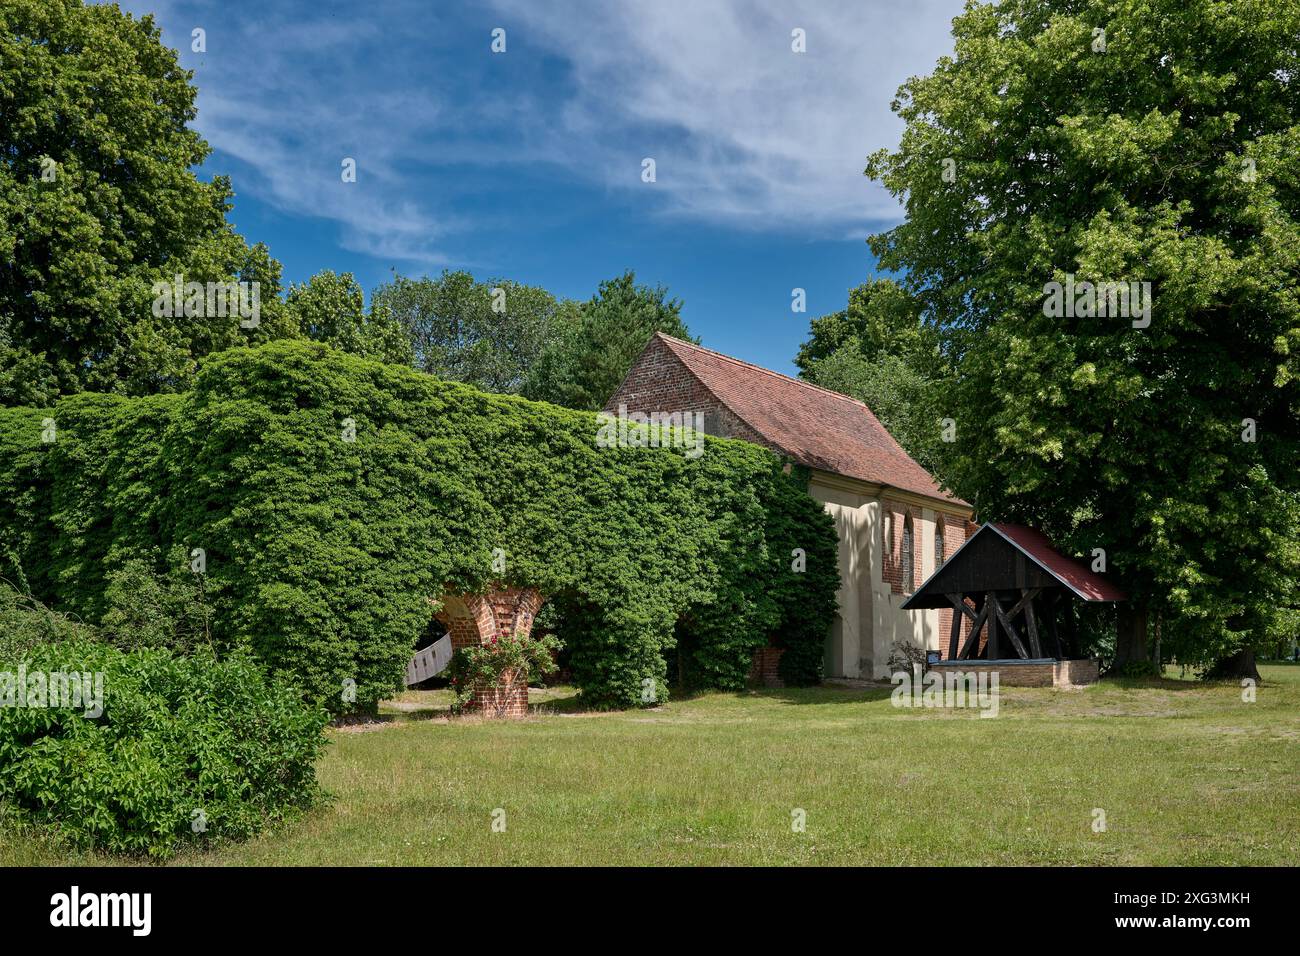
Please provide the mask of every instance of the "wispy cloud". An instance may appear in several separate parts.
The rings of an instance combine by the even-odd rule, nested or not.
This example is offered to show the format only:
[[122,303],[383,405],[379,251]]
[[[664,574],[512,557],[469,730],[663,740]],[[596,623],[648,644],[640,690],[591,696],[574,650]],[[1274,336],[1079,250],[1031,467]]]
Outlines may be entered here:
[[[836,0],[793,4],[784,0],[686,0],[650,3],[586,0],[541,4],[526,0],[493,0],[505,26],[572,62],[577,90],[552,115],[536,116],[538,127],[550,123],[551,136],[541,137],[552,159],[585,155],[585,170],[613,187],[640,188],[640,160],[647,155],[656,159],[658,183],[670,211],[693,217],[782,230],[858,229],[864,221],[897,218],[897,203],[861,174],[868,153],[896,142],[901,126],[888,108],[895,90],[908,76],[928,71],[939,56],[950,50],[950,21],[962,9],[959,0]],[[792,30],[805,31],[806,53],[792,52]]]
[[[251,16],[238,15],[232,6],[198,2],[140,0],[123,5],[136,14],[155,12],[167,42],[181,51],[183,64],[194,70],[199,91],[196,127],[222,158],[236,161],[236,191],[253,193],[264,203],[291,215],[332,220],[339,228],[338,244],[343,248],[391,260],[435,266],[449,261],[436,244],[457,222],[423,198],[402,170],[437,134],[441,118],[437,95],[426,88],[406,89],[390,84],[396,64],[384,56],[395,26],[376,21],[366,5],[349,5],[329,17],[312,4],[292,5]],[[356,160],[357,182],[344,184],[341,174],[344,158]],[[191,31],[198,26],[206,31],[206,52],[192,51]]]
[[[568,0],[492,0],[489,7],[451,8],[408,0],[330,5],[307,2],[274,5],[210,0],[130,0],[122,5],[136,14],[153,12],[200,85],[198,127],[235,175],[235,189],[287,214],[333,222],[343,249],[427,267],[463,258],[448,254],[457,234],[503,227],[501,208],[476,208],[471,194],[518,170],[550,168],[558,178],[591,186],[593,203],[612,192],[646,204],[647,211],[713,224],[815,237],[861,235],[869,224],[898,217],[896,203],[861,174],[868,152],[896,141],[900,128],[888,102],[906,76],[927,70],[950,46],[949,23],[961,0],[821,0],[799,4],[772,0]],[[488,52],[489,30],[507,28],[509,62]],[[358,183],[340,183],[342,158],[357,159]],[[657,183],[641,183],[641,159],[656,159]],[[191,52],[190,30],[207,30],[207,53]],[[807,53],[791,52],[791,30],[806,31]]]

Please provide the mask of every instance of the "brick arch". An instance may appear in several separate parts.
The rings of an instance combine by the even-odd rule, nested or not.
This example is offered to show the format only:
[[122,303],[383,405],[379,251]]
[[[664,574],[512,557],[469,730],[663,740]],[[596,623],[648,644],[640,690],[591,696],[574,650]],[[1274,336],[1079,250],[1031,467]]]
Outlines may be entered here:
[[[486,643],[494,638],[514,634],[530,635],[535,618],[545,600],[535,588],[494,586],[482,594],[463,594],[453,591],[444,591],[434,617],[447,628],[454,651],[471,646]],[[526,680],[505,679],[499,685],[477,688],[467,709],[487,716],[502,717],[521,717],[526,715],[528,707],[528,689]]]
[[536,615],[545,599],[534,588],[494,586],[483,594],[464,594],[448,591],[442,595],[440,610],[433,615],[448,629],[454,649],[484,643],[493,637],[519,633],[529,636]]

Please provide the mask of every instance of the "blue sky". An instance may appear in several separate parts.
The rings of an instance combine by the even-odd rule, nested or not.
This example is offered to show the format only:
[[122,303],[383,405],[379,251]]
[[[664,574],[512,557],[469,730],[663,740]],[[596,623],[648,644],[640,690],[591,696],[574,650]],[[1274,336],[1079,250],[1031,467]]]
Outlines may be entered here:
[[[199,88],[197,128],[215,149],[203,173],[228,175],[237,194],[232,220],[249,241],[265,241],[284,266],[286,281],[302,281],[324,268],[355,273],[367,292],[393,273],[437,275],[444,267],[541,285],[558,295],[587,299],[600,281],[632,268],[642,282],[665,285],[684,302],[683,315],[693,332],[712,348],[788,373],[810,317],[843,307],[849,289],[875,271],[864,236],[898,221],[899,204],[861,174],[869,151],[896,143],[902,126],[888,107],[899,84],[951,51],[950,24],[961,0],[571,0],[292,2],[233,0],[130,0],[120,5],[137,15],[152,12]],[[791,312],[791,289],[806,289],[808,313]],[[357,182],[341,182],[343,158],[356,159]],[[805,31],[806,53],[791,52],[791,30]],[[642,182],[642,159],[654,158],[657,182]],[[492,31],[505,29],[505,53],[492,53]],[[192,51],[195,28],[205,30],[206,52]]]

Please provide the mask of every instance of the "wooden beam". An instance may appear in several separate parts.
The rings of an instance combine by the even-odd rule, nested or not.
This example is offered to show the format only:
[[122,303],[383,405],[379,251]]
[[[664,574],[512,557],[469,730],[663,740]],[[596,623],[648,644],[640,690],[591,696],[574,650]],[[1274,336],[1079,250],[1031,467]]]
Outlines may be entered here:
[[1034,604],[1034,599],[1027,590],[1022,597],[1021,602],[1024,606],[1024,610],[1031,651],[1036,659],[1043,656],[1036,619]]
[[1021,659],[1027,659],[1029,656],[1018,634],[1000,604],[995,594],[990,591],[990,597],[996,611],[997,618],[1006,630],[1013,646]]
[[[972,615],[973,621],[970,636],[958,656],[959,659],[968,659],[973,651],[977,653],[979,636],[989,611],[987,603],[978,615]],[[965,608],[968,614],[970,609]]]
[[960,594],[948,594],[949,599],[954,605],[952,615],[948,655],[948,659],[956,659],[959,651],[960,629],[964,616],[961,611],[966,609],[964,600]]
[[987,660],[1000,660],[998,642],[998,616],[1002,611],[997,602],[995,593],[989,590],[986,594],[984,611],[987,613],[991,606],[997,613],[987,616],[989,631],[988,630]]
[[1013,619],[1025,607],[1036,598],[1042,589],[1038,588],[1027,589],[1021,588],[1021,597],[1013,607],[1007,612],[1007,616]]

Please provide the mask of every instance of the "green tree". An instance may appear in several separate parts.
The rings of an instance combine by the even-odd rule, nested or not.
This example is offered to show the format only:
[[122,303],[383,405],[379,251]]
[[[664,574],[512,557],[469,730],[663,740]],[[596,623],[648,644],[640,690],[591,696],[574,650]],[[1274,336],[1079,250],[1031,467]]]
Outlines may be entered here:
[[659,332],[696,343],[680,316],[681,300],[669,298],[665,286],[651,287],[636,283],[634,272],[630,271],[600,284],[597,294],[583,305],[576,321],[563,326],[554,343],[539,359],[522,392],[528,397],[582,410],[600,410],[625,377],[633,363],[653,334]]
[[351,273],[338,274],[326,269],[312,277],[308,282],[291,286],[286,297],[287,309],[299,332],[308,338],[360,356],[394,364],[411,365],[413,357],[410,341],[403,328],[384,307],[366,309],[363,291]]
[[794,361],[805,381],[863,400],[905,450],[931,472],[943,478],[943,453],[949,446],[942,441],[943,400],[952,378],[951,366],[938,350],[938,336],[921,323],[918,304],[892,279],[872,279],[850,291],[847,308],[812,320],[810,338],[802,345]]
[[[1010,0],[996,5],[970,3],[954,24],[955,54],[941,59],[932,75],[908,80],[893,105],[907,123],[899,149],[873,154],[866,171],[906,202],[906,221],[870,241],[882,267],[899,273],[959,370],[951,400],[959,438],[946,477],[985,517],[1028,520],[1081,556],[1105,549],[1108,567],[1132,596],[1121,617],[1117,661],[1145,659],[1147,618],[1162,621],[1165,639],[1206,660],[1251,650],[1277,627],[1279,609],[1300,589],[1300,185],[1298,106],[1300,7],[1292,0]],[[1086,295],[1064,315],[1049,299],[1050,282],[1150,282],[1151,319],[1092,308]]]
[[[55,395],[85,390],[143,392],[173,389],[188,381],[200,356],[231,345],[286,335],[278,299],[279,267],[262,246],[248,247],[226,220],[232,192],[225,177],[203,182],[193,172],[209,153],[208,145],[187,125],[195,117],[195,89],[149,16],[136,21],[113,5],[84,5],[78,0],[10,0],[0,7],[0,401],[47,401]],[[153,284],[180,274],[185,282],[259,282],[263,310],[257,328],[241,328],[238,316],[155,315]]]
[[576,307],[571,303],[558,301],[547,290],[506,280],[476,281],[468,271],[444,271],[440,277],[412,279],[399,275],[373,292],[372,306],[390,316],[405,333],[411,349],[413,367],[442,378],[466,382],[493,392],[518,393],[535,360],[568,321]]

